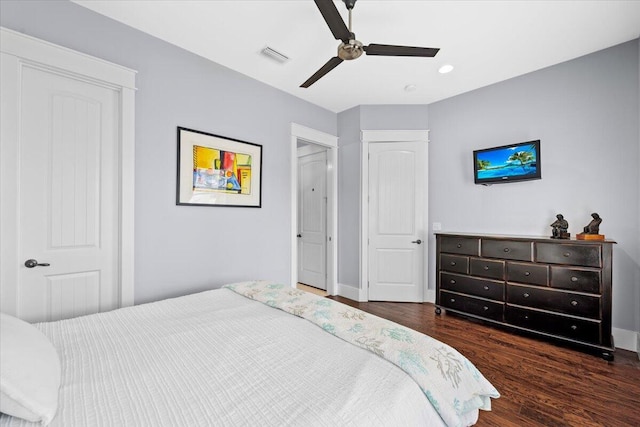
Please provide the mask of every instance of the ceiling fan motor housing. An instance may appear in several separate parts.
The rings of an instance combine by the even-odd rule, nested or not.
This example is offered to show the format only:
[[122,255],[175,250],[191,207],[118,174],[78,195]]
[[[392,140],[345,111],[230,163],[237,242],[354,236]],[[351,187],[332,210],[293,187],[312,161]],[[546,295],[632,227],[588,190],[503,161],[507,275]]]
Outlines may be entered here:
[[363,48],[363,44],[359,41],[355,39],[350,39],[348,44],[346,43],[341,43],[338,48],[338,52],[337,56],[343,60],[352,60],[357,58],[361,56],[364,51]]

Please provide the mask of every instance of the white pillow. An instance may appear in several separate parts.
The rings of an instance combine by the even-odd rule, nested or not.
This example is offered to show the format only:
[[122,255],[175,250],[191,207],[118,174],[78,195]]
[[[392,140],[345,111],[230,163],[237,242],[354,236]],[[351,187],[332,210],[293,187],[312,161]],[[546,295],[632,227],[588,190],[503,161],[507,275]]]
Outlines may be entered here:
[[61,367],[58,355],[53,345],[43,333],[30,324],[0,312],[0,412],[34,422],[40,422],[45,425],[49,424],[56,414],[58,403],[58,394],[61,378]]

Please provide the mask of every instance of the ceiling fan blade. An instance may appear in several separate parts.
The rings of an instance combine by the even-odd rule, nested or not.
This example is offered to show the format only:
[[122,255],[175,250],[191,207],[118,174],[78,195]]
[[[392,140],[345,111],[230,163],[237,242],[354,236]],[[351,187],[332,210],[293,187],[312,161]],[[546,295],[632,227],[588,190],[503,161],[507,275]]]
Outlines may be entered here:
[[363,48],[367,55],[396,56],[404,56],[427,57],[433,57],[439,52],[439,48],[412,47],[408,46],[401,46],[377,44],[369,44],[368,46],[364,46]]
[[330,29],[337,40],[341,40],[347,44],[351,36],[351,33],[344,22],[341,16],[332,0],[314,0],[317,6]]
[[333,57],[323,66],[314,74],[306,81],[299,87],[307,88],[310,86],[326,74],[332,70],[344,60],[337,57]]

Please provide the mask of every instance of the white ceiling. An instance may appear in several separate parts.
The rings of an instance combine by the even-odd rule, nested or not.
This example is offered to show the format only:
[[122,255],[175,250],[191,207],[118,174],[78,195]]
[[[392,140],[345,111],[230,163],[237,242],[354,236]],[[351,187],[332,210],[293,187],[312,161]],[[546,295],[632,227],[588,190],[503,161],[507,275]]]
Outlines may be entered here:
[[[576,1],[515,1],[408,1],[358,0],[353,11],[353,32],[366,45],[372,43],[432,47],[441,49],[435,58],[363,56],[353,61],[344,62],[308,89],[298,87],[336,53],[337,44],[313,0],[263,1],[220,0],[73,0],[81,5],[334,112],[339,112],[357,105],[374,104],[427,104],[609,47],[640,37],[640,1]],[[292,58],[282,65],[259,54],[266,45]],[[438,74],[438,68],[444,64],[452,64],[455,68],[450,74]],[[344,2],[336,0],[335,3],[346,22],[347,16]],[[404,91],[406,85],[416,85],[415,91]]]

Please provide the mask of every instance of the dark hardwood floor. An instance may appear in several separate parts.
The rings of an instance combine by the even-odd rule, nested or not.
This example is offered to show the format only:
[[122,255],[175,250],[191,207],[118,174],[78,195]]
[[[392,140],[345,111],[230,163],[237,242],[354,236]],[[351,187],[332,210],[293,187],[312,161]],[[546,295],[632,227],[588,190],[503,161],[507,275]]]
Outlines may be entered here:
[[617,349],[614,362],[608,362],[598,357],[529,337],[519,335],[485,324],[448,313],[436,316],[434,304],[372,302],[360,303],[340,297],[330,297],[341,302],[401,324],[431,336],[454,347],[469,359],[500,392],[502,397],[492,401],[492,412],[481,411],[477,426],[609,426],[613,427],[630,426],[640,427],[640,362],[636,353]]

